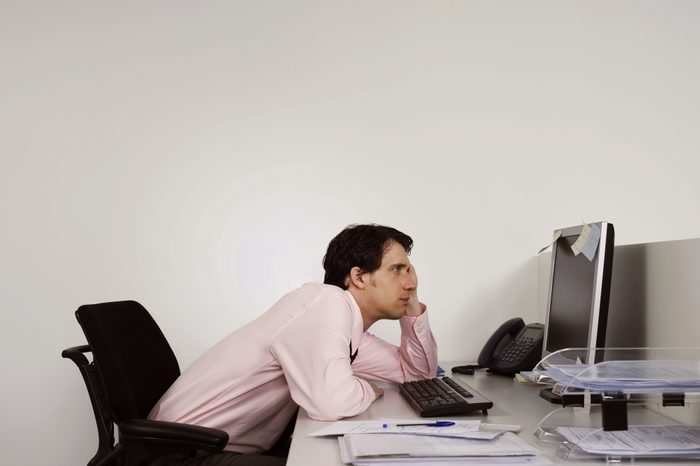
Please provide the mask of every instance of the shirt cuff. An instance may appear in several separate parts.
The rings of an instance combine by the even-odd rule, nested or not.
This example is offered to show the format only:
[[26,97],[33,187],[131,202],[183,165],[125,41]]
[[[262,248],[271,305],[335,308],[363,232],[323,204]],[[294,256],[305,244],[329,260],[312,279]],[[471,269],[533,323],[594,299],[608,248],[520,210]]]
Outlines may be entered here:
[[418,316],[402,316],[399,321],[400,322],[401,330],[404,331],[414,332],[416,334],[421,334],[427,330],[429,331],[430,327],[428,318],[427,307],[422,310],[424,311]]

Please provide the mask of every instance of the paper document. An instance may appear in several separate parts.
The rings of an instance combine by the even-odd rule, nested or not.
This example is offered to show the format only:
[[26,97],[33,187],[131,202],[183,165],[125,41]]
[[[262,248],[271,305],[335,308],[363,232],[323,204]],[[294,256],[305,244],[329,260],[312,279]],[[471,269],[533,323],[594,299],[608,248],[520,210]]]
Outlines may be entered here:
[[696,361],[668,360],[645,360],[643,361],[606,361],[594,365],[572,364],[552,364],[547,369],[546,374],[556,381],[573,387],[601,391],[618,391],[639,393],[644,392],[655,392],[661,390],[688,391],[697,391],[700,387],[700,363]]
[[480,431],[485,431],[508,432],[519,432],[521,428],[521,425],[509,424],[483,423],[482,422],[479,428]]
[[499,465],[548,465],[553,463],[545,456],[540,454],[532,455],[508,456],[471,456],[449,457],[389,457],[355,458],[351,454],[345,437],[339,437],[340,458],[343,463],[358,466],[399,466],[403,465],[418,466],[461,466],[498,464]]
[[557,427],[556,431],[562,435],[566,440],[588,453],[639,456],[695,456],[700,455],[700,426],[671,425],[667,426],[631,426],[625,431],[605,431],[600,428],[584,427]]
[[430,457],[479,456],[509,456],[532,455],[538,452],[530,445],[511,432],[507,432],[491,441],[417,435],[393,434],[351,434],[343,437],[353,458],[392,457]]
[[384,419],[380,420],[360,421],[338,421],[308,435],[313,437],[326,436],[334,436],[350,434],[406,434],[423,435],[472,439],[491,440],[507,430],[512,430],[513,426],[508,426],[512,429],[503,429],[490,428],[483,431],[479,430],[481,424],[479,420],[454,420],[454,425],[445,427],[434,427],[419,425],[396,426],[395,424],[408,424],[420,422],[433,422],[429,419]]

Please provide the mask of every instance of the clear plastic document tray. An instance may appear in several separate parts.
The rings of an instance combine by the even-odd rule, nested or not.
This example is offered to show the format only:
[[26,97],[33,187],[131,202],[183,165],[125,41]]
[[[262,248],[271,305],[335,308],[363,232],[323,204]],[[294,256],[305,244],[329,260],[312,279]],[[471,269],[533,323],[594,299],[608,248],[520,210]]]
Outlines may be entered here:
[[553,392],[561,397],[561,405],[540,421],[534,435],[542,441],[559,443],[557,455],[564,458],[577,457],[601,457],[610,462],[648,458],[669,458],[687,462],[700,460],[700,416],[698,412],[700,396],[700,348],[572,348],[558,351],[547,356],[533,370],[531,377],[534,382],[554,384]]

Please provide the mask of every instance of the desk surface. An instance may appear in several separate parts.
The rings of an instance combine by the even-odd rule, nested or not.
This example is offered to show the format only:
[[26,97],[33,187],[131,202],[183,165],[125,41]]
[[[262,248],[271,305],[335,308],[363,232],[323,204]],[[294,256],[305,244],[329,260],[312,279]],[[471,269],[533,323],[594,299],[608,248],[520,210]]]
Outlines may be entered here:
[[[451,416],[450,419],[479,419],[491,423],[518,424],[522,427],[518,435],[556,463],[564,461],[555,456],[557,444],[538,441],[533,435],[540,421],[557,406],[546,401],[538,395],[543,386],[519,384],[511,378],[479,371],[473,376],[450,374],[451,364],[445,364],[446,375],[461,380],[493,401],[494,405],[486,417],[479,413],[466,416]],[[287,464],[289,466],[327,466],[342,465],[339,455],[337,438],[316,438],[307,436],[329,423],[311,420],[304,410],[300,409],[297,420]],[[397,386],[388,384],[383,386],[385,392],[383,397],[374,402],[366,412],[351,419],[366,420],[390,417],[399,418],[414,418],[418,417],[407,402],[401,396]],[[579,462],[568,460],[566,464],[582,464],[601,465],[600,461]],[[645,460],[645,464],[658,463]]]

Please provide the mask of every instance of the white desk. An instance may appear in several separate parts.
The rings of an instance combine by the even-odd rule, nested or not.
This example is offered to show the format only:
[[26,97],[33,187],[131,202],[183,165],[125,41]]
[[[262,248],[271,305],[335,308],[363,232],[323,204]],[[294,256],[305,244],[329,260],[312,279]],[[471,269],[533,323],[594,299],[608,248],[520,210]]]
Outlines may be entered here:
[[[540,420],[557,407],[538,396],[542,386],[519,384],[509,377],[487,374],[484,370],[478,371],[473,377],[450,373],[451,364],[443,365],[446,369],[446,375],[463,381],[493,401],[494,407],[488,411],[488,415],[482,417],[481,412],[464,417],[450,416],[459,419],[480,419],[492,423],[519,424],[522,428],[518,436],[534,446],[556,463],[600,465],[600,461],[579,462],[575,461],[563,461],[555,456],[556,444],[540,442],[533,434]],[[337,438],[318,438],[308,437],[309,433],[316,431],[329,423],[311,420],[303,409],[300,409],[297,420],[287,464],[289,466],[329,466],[342,465],[339,457]],[[397,386],[388,384],[383,386],[385,392],[383,397],[373,403],[365,413],[352,419],[376,419],[389,417],[400,418],[414,418],[418,417],[407,402],[401,396]],[[664,418],[657,413],[649,412],[650,418],[654,418],[653,422],[659,423]],[[644,465],[671,463],[645,460]]]

